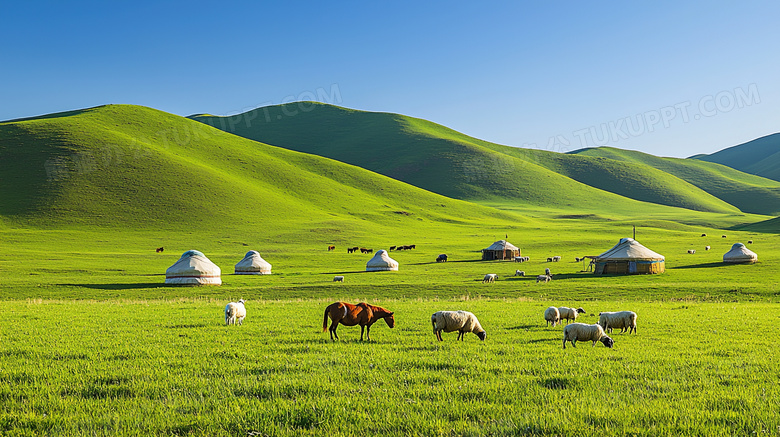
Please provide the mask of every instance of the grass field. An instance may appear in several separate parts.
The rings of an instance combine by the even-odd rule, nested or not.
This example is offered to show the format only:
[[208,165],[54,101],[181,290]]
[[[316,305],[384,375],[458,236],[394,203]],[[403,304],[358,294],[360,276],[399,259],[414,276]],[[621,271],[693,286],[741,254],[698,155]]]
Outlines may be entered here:
[[[773,332],[780,304],[780,225],[776,217],[743,213],[689,187],[676,191],[710,209],[710,213],[633,200],[592,188],[568,190],[576,181],[554,178],[554,185],[525,184],[518,189],[548,195],[540,204],[475,189],[480,204],[451,199],[340,162],[249,141],[183,118],[141,107],[110,106],[0,125],[0,173],[0,436],[122,436],[319,435],[350,436],[373,435],[780,435],[780,365],[775,358]],[[562,329],[546,327],[542,315],[548,305],[585,307],[581,321],[594,324],[600,311],[631,310],[639,313],[638,334],[614,334],[616,348],[581,346],[561,350]],[[639,242],[667,257],[665,274],[596,277],[574,258],[602,253],[634,231]],[[336,300],[372,302],[396,312],[396,328],[375,324],[371,342],[359,342],[359,328],[339,327],[341,341],[332,343],[321,329],[324,306]],[[223,269],[222,287],[166,287],[164,271],[187,249],[200,250]],[[471,334],[460,344],[452,333],[437,343],[429,323],[432,311],[456,309],[474,311],[489,335],[484,343]],[[398,272],[364,273],[368,255],[345,253],[348,246],[378,249],[415,243],[416,250],[389,253],[401,264]],[[480,250],[505,237],[532,259],[528,262],[480,261]],[[256,250],[273,265],[273,274],[256,278],[230,274],[247,250]],[[721,256],[736,242],[748,242],[760,257],[756,265],[723,265]],[[221,313],[227,302],[247,298],[248,317],[242,327],[225,327]],[[438,135],[461,135],[424,121],[405,120]],[[555,275],[549,284],[537,284],[533,278],[549,267]],[[500,275],[496,284],[481,284],[486,272]],[[439,253],[449,254],[448,263],[433,262]],[[345,283],[332,283],[333,275],[345,275]],[[563,261],[549,264],[546,258],[559,255]],[[533,162],[526,170],[547,171]],[[527,277],[513,277],[516,269],[525,270]]]
[[[601,253],[615,243],[627,225],[608,221],[587,225],[583,219],[557,219],[538,226],[532,221],[508,232],[531,262],[479,262],[479,249],[490,244],[498,230],[451,224],[439,228],[448,235],[426,235],[425,228],[388,241],[418,245],[415,251],[390,252],[402,264],[399,272],[363,273],[368,256],[326,251],[325,244],[290,247],[283,239],[291,229],[279,229],[248,247],[245,233],[194,234],[141,231],[3,229],[0,233],[6,253],[0,264],[4,279],[0,287],[0,400],[0,435],[488,435],[780,435],[778,364],[770,333],[778,319],[778,234],[728,231],[679,224],[671,229],[641,227],[636,238],[667,257],[667,272],[659,276],[593,277],[573,256]],[[595,323],[599,311],[631,309],[639,314],[638,334],[614,334],[615,349],[585,345],[561,350],[562,330],[544,327],[542,313],[548,305],[585,307],[581,321]],[[372,331],[373,342],[360,343],[358,328],[340,327],[341,342],[331,343],[321,329],[323,307],[335,300],[368,301],[395,311],[397,326],[392,330],[379,321]],[[189,248],[201,249],[223,268],[223,287],[164,287],[164,270]],[[438,344],[430,329],[431,312],[461,308],[476,313],[489,335],[483,344],[472,334],[458,344],[453,333]],[[274,275],[259,277],[231,276],[232,267],[248,249],[257,249],[274,267]],[[757,265],[725,266],[718,261],[733,241],[749,240],[761,258]],[[225,302],[245,297],[249,315],[242,327],[224,327],[222,313]],[[510,277],[516,268],[538,275],[547,267],[557,274],[550,284],[536,284],[533,279]],[[488,272],[501,275],[496,284],[481,284],[481,277]],[[375,235],[353,243],[373,245],[388,236]],[[450,254],[450,262],[439,264],[432,261],[441,251]],[[153,251],[161,240],[169,248],[161,255]],[[347,276],[344,284],[331,282],[334,273]],[[565,257],[561,263],[546,263],[552,254]],[[684,253],[690,246],[698,249],[696,256]]]
[[[765,315],[777,311],[777,305],[764,303],[603,301],[588,302],[517,299],[407,300],[378,299],[372,301],[395,311],[397,324],[393,331],[380,322],[373,328],[373,343],[359,343],[358,328],[339,327],[341,342],[331,343],[321,331],[322,313],[329,300],[248,301],[248,317],[242,327],[224,327],[221,313],[223,300],[191,298],[162,301],[7,301],[0,303],[1,318],[14,328],[5,330],[0,360],[1,432],[5,435],[342,435],[777,435],[780,431],[780,388],[772,338],[759,334],[771,331],[776,320]],[[640,313],[637,335],[613,333],[614,350],[579,342],[578,348],[561,349],[562,327],[545,328],[541,315],[546,306],[565,303],[584,306],[589,313],[580,319],[592,323],[598,311],[630,308]],[[488,336],[484,344],[470,333],[461,344],[452,333],[440,344],[431,333],[430,314],[439,309],[467,309],[479,315]]]

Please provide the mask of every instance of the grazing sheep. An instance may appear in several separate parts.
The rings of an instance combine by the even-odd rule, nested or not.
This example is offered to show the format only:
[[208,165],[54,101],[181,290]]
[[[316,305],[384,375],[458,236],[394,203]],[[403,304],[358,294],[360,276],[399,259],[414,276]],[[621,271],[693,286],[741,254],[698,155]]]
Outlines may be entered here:
[[567,325],[569,324],[569,320],[576,321],[578,315],[586,313],[586,311],[581,307],[576,309],[565,307],[558,307],[558,311],[560,315],[560,319],[561,323],[564,319],[567,321]]
[[464,311],[438,311],[431,316],[431,320],[433,327],[433,331],[439,341],[443,341],[441,331],[448,332],[458,331],[458,340],[464,341],[465,333],[472,332],[476,335],[483,341],[486,339],[486,333],[473,313]]
[[550,276],[552,276],[551,272],[549,268],[545,268],[545,275]]
[[687,253],[690,254],[695,254],[696,252],[696,250],[688,250]]
[[237,324],[242,325],[243,320],[246,316],[246,309],[244,305],[245,301],[244,299],[241,299],[237,302],[231,302],[226,305],[225,310],[225,322],[226,326]]
[[537,283],[542,282],[546,283],[550,281],[551,280],[551,276],[547,275],[538,275],[536,279],[536,281]]
[[482,282],[485,283],[493,283],[498,277],[498,275],[496,274],[486,274],[484,277]]
[[566,347],[566,342],[570,341],[572,346],[576,347],[576,341],[592,341],[592,348],[598,340],[607,347],[612,348],[615,341],[606,335],[602,327],[598,324],[591,325],[580,323],[573,323],[564,327],[563,346],[564,350]]
[[344,276],[334,276],[333,281],[334,282],[344,282]]
[[552,256],[552,261],[554,262],[558,262],[563,258],[560,256],[554,256],[553,258]]
[[611,333],[613,329],[621,328],[621,333],[626,331],[636,333],[636,329],[637,313],[630,311],[622,311],[618,312],[599,312],[599,325],[607,332]]
[[753,240],[748,240],[748,244],[753,244]]
[[447,262],[448,258],[449,257],[445,254],[439,254],[436,259],[436,261],[437,263],[442,262]]
[[525,272],[520,270],[516,270],[514,276],[519,276],[523,277],[525,276]]
[[556,324],[560,324],[560,315],[557,307],[548,307],[544,313],[544,317],[546,321],[548,327],[552,322],[552,327],[556,327]]
[[722,235],[722,238],[727,238],[727,236],[726,235]]
[[553,258],[552,260],[552,257],[548,257],[547,260],[547,262],[552,262]]
[[705,250],[707,251],[711,249],[711,248],[708,244],[706,247],[705,245]]
[[705,233],[701,234],[701,237],[706,237],[707,235],[708,234]]

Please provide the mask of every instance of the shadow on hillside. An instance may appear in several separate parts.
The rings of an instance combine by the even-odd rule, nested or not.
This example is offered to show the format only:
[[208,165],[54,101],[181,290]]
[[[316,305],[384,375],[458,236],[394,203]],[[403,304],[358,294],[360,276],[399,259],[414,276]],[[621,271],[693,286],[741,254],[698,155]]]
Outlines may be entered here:
[[679,269],[702,268],[721,267],[729,264],[720,262],[709,262],[711,263],[706,263],[686,265],[680,266],[668,267],[668,269],[673,270]]
[[173,287],[174,285],[156,282],[154,283],[140,283],[124,284],[120,283],[104,284],[57,284],[61,286],[72,286],[92,289],[109,290],[124,290],[135,289],[152,288]]

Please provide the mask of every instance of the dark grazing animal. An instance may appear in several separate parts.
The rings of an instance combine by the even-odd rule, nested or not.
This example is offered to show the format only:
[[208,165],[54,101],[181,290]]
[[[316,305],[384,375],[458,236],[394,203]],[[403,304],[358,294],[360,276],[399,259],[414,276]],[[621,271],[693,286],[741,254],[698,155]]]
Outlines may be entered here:
[[356,305],[344,302],[336,302],[326,307],[324,312],[323,331],[324,333],[328,328],[327,324],[329,316],[332,322],[329,329],[331,340],[339,339],[336,329],[340,323],[346,326],[350,326],[361,325],[361,340],[362,342],[365,329],[366,339],[370,342],[370,329],[373,324],[380,319],[384,320],[390,328],[394,328],[395,324],[394,319],[394,313],[383,308],[362,302]]
[[329,247],[328,245],[328,251],[332,251],[335,250],[335,246],[334,245],[330,245]]
[[162,253],[164,251],[164,247],[158,247],[160,248],[156,248],[156,253]]

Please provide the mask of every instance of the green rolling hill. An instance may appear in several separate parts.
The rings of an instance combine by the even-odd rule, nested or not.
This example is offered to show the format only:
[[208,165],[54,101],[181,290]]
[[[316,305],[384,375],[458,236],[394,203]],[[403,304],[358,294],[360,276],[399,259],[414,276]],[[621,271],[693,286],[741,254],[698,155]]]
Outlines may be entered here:
[[382,229],[419,229],[434,224],[524,223],[524,219],[518,215],[443,197],[357,167],[329,159],[262,144],[223,132],[186,118],[139,106],[111,105],[97,108],[0,123],[0,223],[63,228],[102,226],[117,229],[172,229],[190,231],[205,229],[241,229],[261,233],[270,226],[289,229],[290,233],[376,232]]
[[[611,158],[559,154],[504,146],[477,139],[428,121],[396,114],[358,111],[329,105],[308,102],[265,107],[227,118],[195,114],[191,118],[237,135],[286,148],[328,157],[362,167],[449,197],[490,204],[522,204],[546,207],[592,210],[608,203],[613,210],[638,210],[651,203],[702,211],[729,213],[744,211],[769,213],[765,200],[773,198],[772,187],[751,189],[752,197],[732,196],[740,200],[738,206],[721,196],[721,191],[705,189],[695,180],[688,180],[684,173],[675,174],[642,162]],[[712,173],[709,178],[724,186],[732,181]],[[641,208],[627,198],[644,202]]]
[[578,150],[570,153],[574,155],[592,157],[651,167],[656,170],[685,181],[719,199],[737,207],[744,212],[760,214],[775,215],[780,214],[780,182],[739,171],[725,165],[692,159],[663,158],[636,151],[625,150],[608,147],[599,147]]
[[689,159],[712,162],[722,164],[744,172],[753,174],[780,181],[780,132],[766,136],[742,144],[730,147],[709,155],[697,155]]

